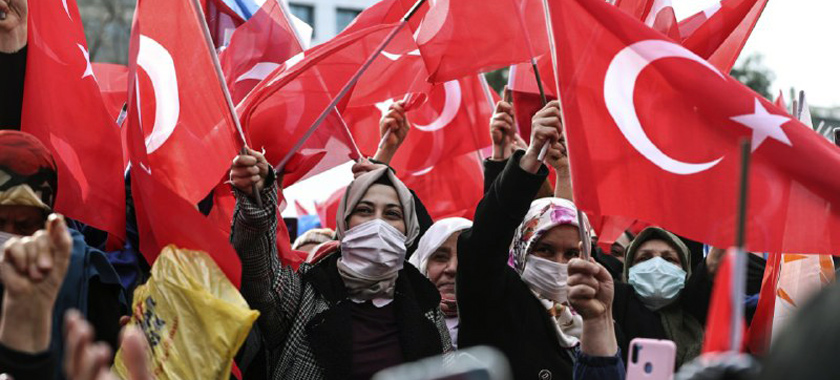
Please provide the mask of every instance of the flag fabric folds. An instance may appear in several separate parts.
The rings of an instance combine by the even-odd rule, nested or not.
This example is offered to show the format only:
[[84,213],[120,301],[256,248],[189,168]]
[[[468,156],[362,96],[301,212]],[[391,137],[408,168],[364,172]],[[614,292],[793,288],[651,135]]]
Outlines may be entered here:
[[120,133],[113,116],[109,114],[102,97],[89,58],[82,22],[75,0],[67,0],[64,7],[61,2],[30,2],[28,12],[28,51],[21,125],[21,130],[37,137],[50,149],[58,169],[58,189],[55,210],[79,221],[119,237],[125,237],[125,200]]
[[138,116],[128,118],[129,122],[139,123],[144,134],[149,166],[142,169],[152,172],[157,179],[181,197],[194,204],[205,198],[225,175],[242,142],[238,134],[213,62],[212,51],[205,41],[199,10],[193,8],[193,2],[189,0],[139,0],[132,30],[129,65],[129,100],[133,97],[139,101],[129,101],[129,113]]
[[646,27],[609,4],[595,0],[572,0],[550,3],[554,40],[560,53],[557,62],[576,203],[588,213],[628,217],[656,224],[683,236],[717,246],[730,246],[734,240],[739,167],[739,140],[748,138],[752,143],[752,168],[747,227],[747,250],[763,252],[791,252],[836,253],[840,243],[840,177],[823,175],[830,168],[840,166],[840,151],[804,125],[691,52]]

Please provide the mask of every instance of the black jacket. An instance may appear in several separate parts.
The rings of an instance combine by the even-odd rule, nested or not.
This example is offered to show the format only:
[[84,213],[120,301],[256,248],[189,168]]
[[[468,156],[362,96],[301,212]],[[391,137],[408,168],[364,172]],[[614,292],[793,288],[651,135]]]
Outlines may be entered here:
[[510,362],[515,379],[572,379],[573,351],[561,348],[554,324],[545,308],[533,294],[514,269],[508,266],[509,247],[517,226],[521,223],[534,197],[548,174],[547,168],[543,165],[537,174],[531,174],[521,169],[519,164],[523,151],[515,154],[496,181],[489,188],[477,208],[473,227],[460,235],[458,245],[457,295],[460,321],[459,334],[459,347],[489,345],[502,351]]
[[18,52],[9,54],[5,53],[0,53],[0,90],[0,129],[11,129],[20,130],[24,83],[25,72],[27,56],[27,48],[25,47]]

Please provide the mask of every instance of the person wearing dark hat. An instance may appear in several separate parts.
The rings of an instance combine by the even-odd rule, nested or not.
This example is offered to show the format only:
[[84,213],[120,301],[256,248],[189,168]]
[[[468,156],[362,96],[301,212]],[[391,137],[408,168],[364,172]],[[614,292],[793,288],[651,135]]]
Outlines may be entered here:
[[[50,314],[32,310],[32,319],[43,318],[45,314],[52,315],[48,347],[37,347],[45,353],[51,353],[60,359],[63,348],[62,321],[64,312],[71,309],[77,309],[96,326],[97,338],[116,346],[119,329],[119,318],[128,312],[124,293],[116,273],[102,252],[89,247],[80,233],[66,227],[62,217],[60,222],[48,219],[52,213],[56,197],[59,191],[56,164],[46,147],[34,136],[22,132],[6,130],[0,132],[0,238],[7,240],[5,246],[4,265],[21,264],[21,258],[15,255],[40,256],[50,252],[56,262],[60,262],[61,256],[54,246],[67,238],[70,250],[66,268],[66,276],[49,269],[60,289],[49,289],[58,293],[41,294],[52,309]],[[11,306],[22,297],[25,303],[30,304],[30,297],[4,275],[2,290],[4,316],[13,310]],[[28,281],[38,283],[43,281],[36,271],[30,271]],[[16,354],[26,353],[33,354],[32,348],[22,351],[13,347],[5,346]],[[52,378],[61,378],[60,370],[51,367]],[[11,321],[6,320],[0,323],[10,327]],[[4,363],[0,362],[0,372],[7,371],[3,367]],[[44,232],[45,225],[53,227]],[[44,235],[51,235],[53,239],[47,239]],[[16,265],[18,272],[23,267]]]

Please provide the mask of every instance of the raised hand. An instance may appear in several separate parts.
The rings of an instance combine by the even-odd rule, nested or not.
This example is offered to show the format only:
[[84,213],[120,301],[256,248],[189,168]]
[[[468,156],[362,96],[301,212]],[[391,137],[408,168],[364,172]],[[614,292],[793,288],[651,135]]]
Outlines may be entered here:
[[389,163],[398,149],[407,137],[410,127],[404,106],[404,101],[398,101],[390,105],[388,112],[381,118],[379,128],[381,141],[374,158],[379,161]]
[[569,301],[576,313],[580,314],[583,319],[583,330],[581,338],[581,349],[586,355],[607,357],[615,355],[618,350],[614,329],[612,315],[612,306],[614,294],[614,284],[611,276],[607,270],[591,258],[587,261],[580,259],[573,259],[569,262],[568,273],[569,277],[567,283]]
[[45,230],[40,230],[31,236],[11,239],[4,245],[0,259],[0,277],[4,286],[2,318],[0,318],[0,342],[7,346],[21,351],[33,353],[44,351],[49,346],[53,306],[68,269],[73,242],[63,218],[54,214],[49,217]]
[[252,197],[255,184],[258,192],[264,188],[265,181],[271,168],[263,154],[253,149],[247,149],[247,154],[241,154],[235,157],[232,164],[230,174],[230,181],[233,186]]
[[[64,369],[66,374],[70,380],[116,380],[117,378],[110,370],[110,362],[112,351],[104,342],[93,342],[94,332],[93,328],[77,311],[71,310],[65,316],[65,329],[66,333],[65,346]],[[122,340],[122,359],[129,376],[127,380],[151,380],[152,378],[149,372],[147,355],[148,347],[145,336],[136,328],[130,327],[123,331]]]
[[515,129],[513,107],[510,101],[510,90],[505,87],[505,98],[496,104],[496,108],[490,122],[490,129],[491,139],[493,143],[493,154],[492,159],[497,160],[503,160],[508,158],[511,153],[511,147],[515,142]]
[[549,144],[548,155],[557,156],[561,156],[564,154],[562,145],[557,143],[561,141],[562,135],[562,123],[560,117],[560,105],[558,101],[553,101],[548,103],[545,107],[536,113],[532,119],[532,131],[530,144],[520,163],[520,165],[523,169],[532,173],[536,173],[541,163],[539,161],[539,154],[545,144]]

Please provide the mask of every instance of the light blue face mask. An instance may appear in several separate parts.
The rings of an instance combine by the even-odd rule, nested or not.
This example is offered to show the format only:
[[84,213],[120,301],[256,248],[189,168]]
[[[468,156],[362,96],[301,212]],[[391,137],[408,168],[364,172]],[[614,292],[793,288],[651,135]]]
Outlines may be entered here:
[[685,285],[686,277],[686,271],[676,265],[667,261],[660,257],[656,257],[635,265],[630,268],[628,281],[647,308],[651,310],[656,311],[674,302]]

